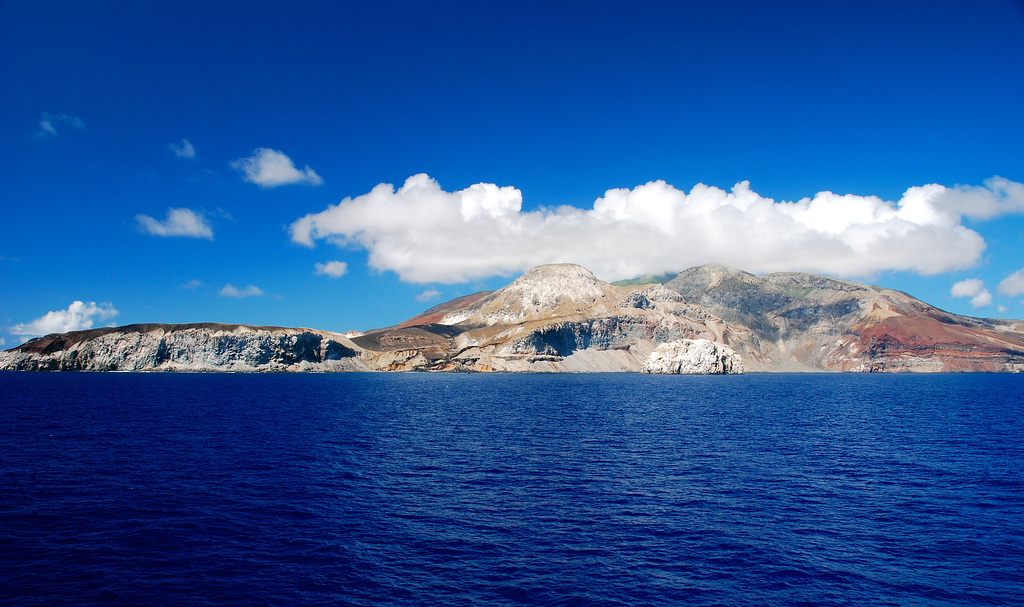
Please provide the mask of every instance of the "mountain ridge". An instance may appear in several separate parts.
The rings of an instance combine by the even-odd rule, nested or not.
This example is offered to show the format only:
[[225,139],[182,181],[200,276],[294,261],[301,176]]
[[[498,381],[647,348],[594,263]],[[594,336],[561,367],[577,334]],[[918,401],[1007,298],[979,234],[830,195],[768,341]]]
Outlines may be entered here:
[[434,371],[577,372],[638,371],[659,345],[686,340],[706,340],[732,349],[747,371],[791,372],[946,371],[1024,372],[1024,321],[973,318],[949,313],[898,291],[820,275],[786,272],[761,275],[714,264],[689,268],[663,283],[613,284],[599,280],[587,269],[574,264],[551,264],[531,269],[502,289],[471,294],[445,302],[396,325],[359,334],[341,334],[314,330],[212,323],[180,325],[143,324],[48,335],[0,353],[0,369],[270,371]]

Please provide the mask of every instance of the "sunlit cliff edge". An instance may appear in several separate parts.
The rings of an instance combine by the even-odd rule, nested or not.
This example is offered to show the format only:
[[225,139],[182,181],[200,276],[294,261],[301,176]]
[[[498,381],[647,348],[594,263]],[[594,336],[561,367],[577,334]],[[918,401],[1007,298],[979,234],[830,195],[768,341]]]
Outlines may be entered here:
[[[570,263],[535,267],[503,289],[462,297],[440,305],[398,325],[361,334],[342,334],[306,329],[201,323],[185,325],[147,324],[47,335],[0,353],[0,370],[310,371],[315,372],[380,371],[620,372],[656,372],[906,372],[1024,372],[1024,321],[973,318],[947,313],[898,291],[811,274],[778,273],[759,276],[714,264],[692,268],[663,283],[617,285],[601,281],[585,268]],[[648,361],[659,345],[705,339],[717,347],[675,348],[677,352],[710,352],[718,361],[697,360],[690,369],[664,363],[666,348]]]

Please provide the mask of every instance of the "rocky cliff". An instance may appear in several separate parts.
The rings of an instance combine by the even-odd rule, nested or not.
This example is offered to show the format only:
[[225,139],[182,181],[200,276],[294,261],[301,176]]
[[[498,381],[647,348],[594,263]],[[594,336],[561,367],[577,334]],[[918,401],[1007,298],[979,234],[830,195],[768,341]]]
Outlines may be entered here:
[[259,371],[364,371],[373,369],[348,339],[340,335],[314,330],[203,323],[186,325],[149,324],[71,332],[34,339],[17,348],[0,353],[0,369],[35,370],[135,371],[141,370],[254,372]]
[[1011,372],[1024,370],[1024,326],[1023,322],[971,318],[946,313],[898,291],[809,274],[781,273],[758,276],[713,264],[688,270],[663,283],[610,285],[576,264],[554,264],[533,269],[503,289],[454,299],[395,326],[350,336],[311,330],[231,325],[137,325],[46,336],[0,354],[0,369],[255,371],[355,371],[388,370],[556,372],[638,371],[661,343],[704,340],[735,352],[737,367],[752,371],[965,371]]

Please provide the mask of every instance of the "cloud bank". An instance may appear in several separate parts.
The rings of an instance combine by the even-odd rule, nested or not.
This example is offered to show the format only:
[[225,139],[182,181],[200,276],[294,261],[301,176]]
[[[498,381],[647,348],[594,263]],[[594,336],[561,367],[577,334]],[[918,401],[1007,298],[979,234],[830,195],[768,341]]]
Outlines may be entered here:
[[249,285],[243,289],[240,289],[228,283],[218,292],[222,296],[237,298],[243,298],[255,296],[262,296],[264,293],[262,289],[254,285]]
[[109,303],[84,302],[76,300],[70,304],[66,310],[51,311],[39,318],[27,323],[18,324],[8,330],[11,334],[28,337],[88,329],[92,328],[94,321],[99,320],[104,320],[115,317],[120,313]]
[[56,115],[48,113],[43,113],[38,122],[35,134],[36,138],[45,138],[58,136],[58,128],[67,126],[77,130],[84,128],[84,123],[79,117],[68,114],[62,114]]
[[257,148],[251,156],[234,160],[230,163],[232,167],[242,173],[244,180],[258,185],[263,188],[271,188],[284,185],[297,184],[316,186],[323,184],[323,179],[318,175],[307,165],[301,170],[297,169],[290,158],[282,152],[267,148]]
[[521,191],[513,187],[482,183],[449,193],[424,173],[409,177],[401,188],[382,183],[367,193],[297,219],[289,228],[293,241],[312,247],[321,238],[341,247],[366,248],[371,268],[396,272],[403,281],[418,283],[455,283],[520,272],[542,263],[579,262],[607,281],[681,269],[710,262],[723,263],[754,272],[802,271],[863,278],[884,270],[906,270],[930,275],[975,265],[986,245],[981,235],[963,225],[963,218],[986,219],[1024,211],[1024,185],[995,176],[983,186],[946,187],[936,184],[910,187],[898,202],[890,202],[874,196],[839,195],[824,191],[795,202],[777,202],[753,192],[745,180],[728,191],[698,183],[687,193],[659,180],[629,189],[610,189],[587,210],[570,206],[523,212]]
[[140,214],[135,217],[140,230],[149,234],[164,237],[189,237],[213,240],[213,233],[212,226],[203,214],[187,208],[169,208],[165,221],[160,221],[147,215]]

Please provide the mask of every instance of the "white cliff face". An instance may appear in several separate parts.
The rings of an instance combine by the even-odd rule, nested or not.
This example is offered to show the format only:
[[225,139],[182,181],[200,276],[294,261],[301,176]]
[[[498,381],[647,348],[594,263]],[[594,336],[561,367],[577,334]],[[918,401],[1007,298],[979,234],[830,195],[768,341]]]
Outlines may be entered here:
[[660,344],[645,360],[641,369],[642,373],[667,374],[743,374],[743,365],[740,356],[728,346],[705,339],[696,340],[683,340]]
[[352,342],[338,334],[312,330],[219,325],[147,325],[113,330],[73,333],[62,336],[48,336],[27,344],[23,348],[0,353],[0,369],[33,370],[134,371],[152,370],[205,372],[210,371],[245,372],[274,371],[371,371]]

